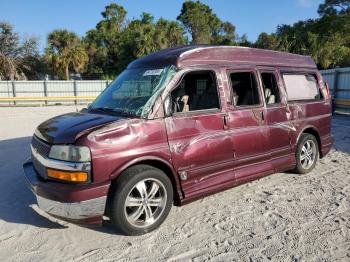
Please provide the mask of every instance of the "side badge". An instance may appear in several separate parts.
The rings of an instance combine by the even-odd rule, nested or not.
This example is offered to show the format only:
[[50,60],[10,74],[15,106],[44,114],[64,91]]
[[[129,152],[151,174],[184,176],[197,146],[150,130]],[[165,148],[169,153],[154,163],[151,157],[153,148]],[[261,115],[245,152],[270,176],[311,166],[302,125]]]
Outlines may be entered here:
[[179,171],[180,179],[184,181],[185,180],[187,180],[187,172],[183,171],[181,171],[180,173]]

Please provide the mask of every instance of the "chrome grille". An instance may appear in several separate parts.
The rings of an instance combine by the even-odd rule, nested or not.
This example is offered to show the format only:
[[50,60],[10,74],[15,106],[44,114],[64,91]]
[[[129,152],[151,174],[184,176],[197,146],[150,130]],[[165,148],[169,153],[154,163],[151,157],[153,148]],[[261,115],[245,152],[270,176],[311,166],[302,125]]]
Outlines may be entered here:
[[41,155],[48,158],[51,146],[51,145],[41,140],[34,135],[32,139],[32,147]]

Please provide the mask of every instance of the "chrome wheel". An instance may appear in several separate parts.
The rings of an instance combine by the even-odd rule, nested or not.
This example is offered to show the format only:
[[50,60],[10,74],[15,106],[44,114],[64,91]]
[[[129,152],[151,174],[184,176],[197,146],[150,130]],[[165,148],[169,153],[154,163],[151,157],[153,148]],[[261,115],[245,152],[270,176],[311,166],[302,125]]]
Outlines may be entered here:
[[151,225],[157,221],[161,216],[165,208],[167,201],[167,194],[166,189],[162,182],[156,179],[150,178],[139,181],[131,190],[127,196],[125,201],[124,208],[125,215],[128,222],[132,225],[136,227],[147,227]]
[[315,161],[317,156],[316,151],[317,153],[316,146],[313,140],[307,140],[303,145],[301,150],[300,157],[300,163],[304,169],[308,169],[313,165]]

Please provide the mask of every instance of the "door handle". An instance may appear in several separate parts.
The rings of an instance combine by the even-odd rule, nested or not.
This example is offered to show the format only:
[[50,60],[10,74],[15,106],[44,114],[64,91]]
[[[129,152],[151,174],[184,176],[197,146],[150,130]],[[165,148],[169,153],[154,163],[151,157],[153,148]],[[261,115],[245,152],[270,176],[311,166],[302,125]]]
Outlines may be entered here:
[[260,122],[263,122],[264,120],[264,111],[262,110],[252,110],[252,114],[255,119]]

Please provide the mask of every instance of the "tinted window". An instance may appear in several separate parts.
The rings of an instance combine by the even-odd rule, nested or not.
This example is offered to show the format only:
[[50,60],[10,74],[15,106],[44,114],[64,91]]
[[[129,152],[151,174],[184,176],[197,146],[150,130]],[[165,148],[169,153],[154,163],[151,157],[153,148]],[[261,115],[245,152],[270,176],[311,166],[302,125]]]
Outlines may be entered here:
[[235,106],[241,106],[256,105],[260,103],[259,94],[256,78],[254,72],[239,72],[235,73],[231,73],[230,76],[232,91],[232,101]]
[[263,83],[264,95],[265,101],[267,105],[272,104],[279,103],[281,102],[280,97],[280,95],[277,83],[276,78],[274,73],[261,73],[262,83]]
[[200,71],[196,72],[191,72],[186,74],[177,88],[171,93],[173,104],[173,112],[186,112],[198,110],[212,109],[219,108],[219,100],[217,88],[216,80],[214,72],[210,71]]
[[288,97],[288,101],[305,100],[319,100],[321,97],[316,77],[314,75],[308,74],[283,74],[283,77]]

